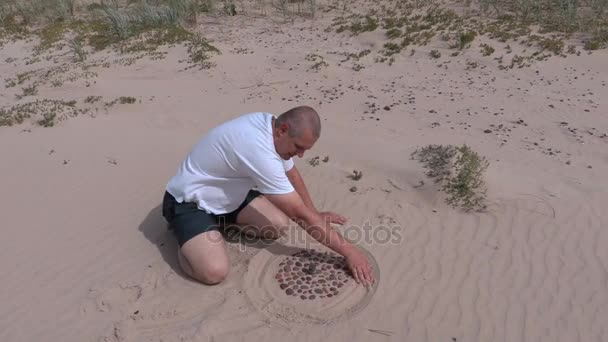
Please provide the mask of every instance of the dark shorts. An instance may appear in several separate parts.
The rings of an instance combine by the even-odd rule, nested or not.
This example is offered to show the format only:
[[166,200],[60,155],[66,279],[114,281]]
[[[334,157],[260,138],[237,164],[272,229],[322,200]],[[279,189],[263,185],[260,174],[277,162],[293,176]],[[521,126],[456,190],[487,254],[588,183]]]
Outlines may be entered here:
[[211,214],[199,209],[196,203],[188,202],[178,203],[172,195],[165,191],[163,200],[162,213],[169,224],[169,229],[173,231],[180,247],[190,239],[202,233],[214,230],[219,230],[220,223],[231,224],[235,224],[239,212],[249,204],[252,200],[262,194],[257,191],[250,190],[245,199],[237,209],[229,213],[219,215]]

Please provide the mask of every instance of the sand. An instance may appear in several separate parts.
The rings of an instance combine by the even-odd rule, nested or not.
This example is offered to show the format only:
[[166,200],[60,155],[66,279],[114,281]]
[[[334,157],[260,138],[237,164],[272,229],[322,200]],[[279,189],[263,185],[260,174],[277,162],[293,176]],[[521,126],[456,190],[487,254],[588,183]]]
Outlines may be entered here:
[[[272,15],[201,18],[199,29],[222,53],[212,57],[214,68],[182,70],[183,47],[169,48],[166,60],[143,59],[131,64],[89,69],[98,75],[54,87],[47,82],[38,86],[38,95],[16,99],[23,85],[0,91],[0,106],[5,107],[33,99],[77,100],[81,105],[87,96],[104,96],[89,113],[65,118],[52,127],[42,127],[30,120],[18,125],[0,127],[0,181],[3,230],[0,247],[0,340],[5,341],[320,341],[606,341],[608,316],[608,188],[607,51],[553,58],[520,69],[498,70],[494,60],[482,57],[477,48],[463,51],[459,57],[432,60],[427,53],[436,47],[449,56],[441,41],[400,54],[392,65],[374,62],[372,54],[356,62],[365,68],[354,72],[352,61],[343,62],[344,54],[379,48],[380,32],[367,33],[353,37],[326,32],[334,12],[318,11],[316,20],[297,19],[286,24]],[[278,284],[267,281],[280,250],[318,247],[294,226],[288,237],[273,244],[229,241],[231,270],[224,283],[207,287],[188,279],[178,267],[175,242],[159,211],[165,184],[194,143],[216,124],[250,111],[267,111],[277,114],[302,103],[315,107],[323,118],[322,138],[297,164],[317,207],[347,216],[347,224],[339,228],[373,257],[379,281],[369,290],[348,285],[339,301],[298,306],[297,302],[261,301],[281,295]],[[491,161],[485,177],[488,190],[486,211],[465,213],[444,204],[444,195],[409,154],[427,144],[466,144]],[[52,65],[51,60],[25,65],[35,42],[17,41],[0,47],[0,74],[4,80],[19,73]],[[322,56],[328,65],[310,70],[309,52]],[[135,104],[101,105],[121,96],[135,97]],[[354,169],[363,173],[360,180],[349,179]],[[113,54],[101,53],[94,58],[117,58]],[[467,69],[467,61],[477,62],[479,67]],[[308,162],[318,155],[319,164]]]

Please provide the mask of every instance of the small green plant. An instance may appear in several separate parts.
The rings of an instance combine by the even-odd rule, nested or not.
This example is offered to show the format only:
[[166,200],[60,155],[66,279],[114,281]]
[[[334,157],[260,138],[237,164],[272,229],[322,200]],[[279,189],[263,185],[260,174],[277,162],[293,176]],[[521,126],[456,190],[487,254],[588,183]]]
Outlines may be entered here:
[[313,62],[313,65],[311,65],[310,69],[317,71],[321,69],[323,67],[327,67],[329,64],[325,61],[323,57],[317,54],[311,53],[305,56],[305,60],[310,61],[308,62]]
[[20,99],[27,96],[34,96],[38,94],[38,89],[36,84],[33,84],[30,86],[22,88],[23,93],[21,94],[16,95],[16,99]]
[[547,50],[551,52],[556,55],[558,55],[562,54],[564,47],[564,43],[562,40],[558,39],[550,39],[546,38],[548,39],[543,39],[539,42],[539,46],[540,46],[542,50]]
[[85,98],[84,103],[88,103],[92,104],[97,102],[101,100],[102,98],[102,96],[98,96],[90,95]]
[[44,127],[53,127],[55,123],[56,113],[54,112],[51,112],[43,114],[43,118],[37,121],[37,124]]
[[458,48],[462,50],[463,49],[472,42],[473,42],[476,36],[476,32],[472,31],[465,31],[467,32],[462,32],[459,34],[458,41]]
[[441,53],[437,50],[431,50],[430,52],[430,56],[435,59],[437,59],[441,57]]
[[467,212],[473,210],[482,210],[486,208],[485,202],[486,194],[485,183],[483,179],[483,174],[488,167],[489,163],[486,158],[481,156],[466,145],[458,147],[451,145],[428,145],[412,153],[412,158],[420,161],[427,170],[426,174],[428,177],[435,178],[436,183],[442,183],[442,189],[449,196],[445,199],[446,203],[454,207],[459,207]]
[[82,45],[82,38],[80,37],[76,37],[71,39],[68,41],[68,47],[73,56],[74,63],[75,62],[83,62],[85,61],[87,57],[87,53],[84,49]]
[[347,177],[349,178],[356,181],[361,179],[363,175],[362,171],[354,170],[353,169],[353,173]]
[[320,160],[319,156],[316,156],[312,158],[307,162],[312,166],[314,167],[318,165],[319,165],[319,158]]
[[489,56],[495,52],[495,49],[491,46],[487,44],[484,43],[480,45],[482,49],[481,52],[483,56]]

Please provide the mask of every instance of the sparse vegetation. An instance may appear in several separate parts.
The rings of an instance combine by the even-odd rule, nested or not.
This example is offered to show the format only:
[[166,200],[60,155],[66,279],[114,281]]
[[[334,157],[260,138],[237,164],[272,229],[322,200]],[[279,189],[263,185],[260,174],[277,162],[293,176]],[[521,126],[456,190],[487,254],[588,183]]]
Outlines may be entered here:
[[361,179],[363,175],[362,171],[354,170],[353,169],[353,173],[347,177],[349,178],[356,181]]
[[325,61],[323,57],[317,54],[311,53],[305,56],[305,60],[306,60],[313,63],[310,67],[310,69],[317,71],[324,67],[328,66],[329,64]]
[[441,183],[442,189],[448,196],[445,200],[447,204],[461,208],[466,211],[485,209],[485,196],[486,192],[483,174],[489,165],[488,161],[466,145],[458,147],[451,145],[428,145],[412,153],[412,158],[421,162],[426,169],[427,176],[434,179],[436,183]]
[[40,117],[42,118],[34,121],[43,127],[52,127],[57,120],[62,120],[68,117],[76,116],[79,114],[86,113],[89,109],[78,109],[76,106],[76,101],[69,101],[44,99],[42,100],[37,100],[9,107],[0,108],[0,126],[10,126],[23,123],[26,119]]
[[[563,56],[564,40],[572,38],[572,32],[587,33],[583,41],[587,50],[595,50],[608,46],[608,0],[516,0],[480,0],[480,2],[465,1],[466,5],[484,13],[483,17],[462,17],[452,10],[443,8],[435,1],[416,1],[391,2],[391,6],[382,5],[365,13],[357,13],[353,9],[350,14],[335,18],[328,30],[334,30],[338,33],[345,32],[355,35],[370,31],[383,30],[387,39],[375,60],[379,62],[391,62],[405,48],[411,45],[425,46],[437,35],[443,40],[449,42],[447,47],[460,50],[475,45],[475,37],[481,36],[504,43],[509,42],[524,44],[528,46],[534,42],[537,49],[526,54],[530,61],[548,59],[548,54],[539,55],[544,51],[551,52],[555,55]],[[490,56],[496,50],[488,44],[480,44],[483,56]],[[526,66],[532,63],[520,64]]]
[[485,43],[480,45],[482,49],[481,51],[483,56],[489,56],[495,52],[495,49],[491,46]]
[[432,58],[437,59],[441,57],[441,53],[437,50],[431,50],[429,54]]

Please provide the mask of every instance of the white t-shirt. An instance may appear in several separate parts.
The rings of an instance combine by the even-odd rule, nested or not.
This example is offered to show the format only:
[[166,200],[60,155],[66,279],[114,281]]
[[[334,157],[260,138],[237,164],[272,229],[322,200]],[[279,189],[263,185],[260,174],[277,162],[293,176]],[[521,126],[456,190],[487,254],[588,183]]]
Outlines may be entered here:
[[248,192],[253,188],[264,194],[285,194],[295,191],[286,174],[294,165],[293,159],[283,160],[275,150],[272,129],[272,114],[260,112],[246,114],[226,122],[213,129],[195,145],[168,183],[166,189],[178,202],[196,202],[199,209],[215,214],[222,214],[234,211],[244,200]]

